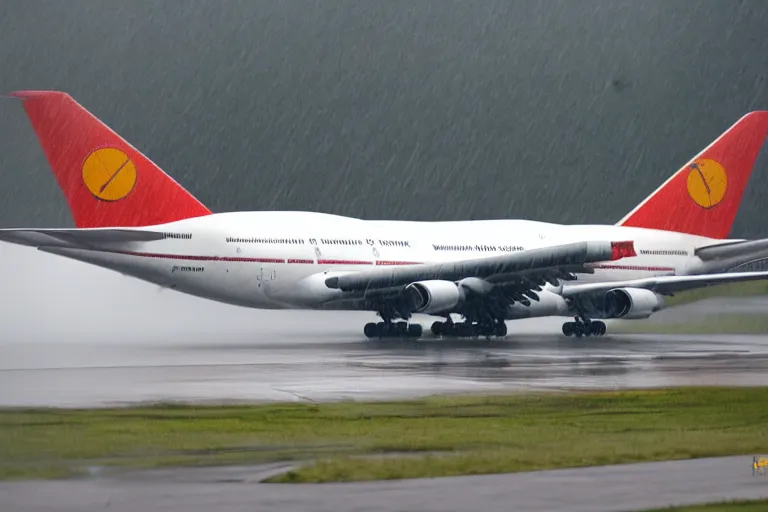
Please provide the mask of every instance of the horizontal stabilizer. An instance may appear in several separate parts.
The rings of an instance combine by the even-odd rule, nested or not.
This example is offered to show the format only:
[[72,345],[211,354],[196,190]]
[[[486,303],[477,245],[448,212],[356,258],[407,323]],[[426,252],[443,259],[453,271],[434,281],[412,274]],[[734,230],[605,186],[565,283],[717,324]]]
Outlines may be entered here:
[[161,232],[113,228],[107,229],[0,229],[0,241],[36,247],[41,245],[91,247],[109,243],[147,242],[164,239],[165,235]]

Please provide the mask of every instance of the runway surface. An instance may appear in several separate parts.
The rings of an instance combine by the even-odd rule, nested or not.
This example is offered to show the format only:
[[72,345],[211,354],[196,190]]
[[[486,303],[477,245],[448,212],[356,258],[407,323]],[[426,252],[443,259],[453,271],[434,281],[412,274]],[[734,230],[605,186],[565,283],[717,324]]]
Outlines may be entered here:
[[[0,340],[0,406],[104,406],[163,400],[191,402],[325,400],[344,398],[396,398],[438,393],[531,389],[648,387],[678,385],[768,385],[768,336],[756,335],[620,335],[578,340],[558,336],[560,321],[547,319],[510,323],[510,335],[504,340],[367,342],[357,333],[363,322],[354,315],[324,314],[329,324],[319,330],[317,321],[301,322],[304,316],[282,317],[279,325],[262,323],[248,333],[230,332],[215,336],[211,331],[182,337],[166,334],[131,338],[126,332],[78,340],[52,339]],[[298,511],[464,511],[469,509],[532,511],[617,511],[728,499],[768,497],[768,477],[752,477],[750,456],[513,474],[372,483],[294,486],[258,484],[267,475],[290,468],[284,464],[257,467],[181,469],[128,473],[94,472],[93,477],[64,481],[0,483],[0,503],[9,511],[55,510],[84,512],[106,508],[116,511],[152,510],[217,511],[289,510]],[[716,302],[711,301],[657,315],[659,323],[724,311]],[[729,303],[725,311],[761,313],[768,304],[763,299]]]
[[[149,401],[273,401],[400,398],[439,393],[532,389],[650,387],[676,385],[768,385],[768,336],[742,335],[619,335],[577,340],[556,334],[562,321],[546,319],[510,323],[510,334],[505,340],[424,340],[408,343],[392,341],[368,342],[357,332],[362,324],[354,315],[328,314],[330,325],[336,318],[338,328],[328,327],[312,335],[299,314],[282,330],[261,326],[246,334],[186,336],[180,339],[167,335],[132,340],[105,336],[75,343],[67,340],[13,340],[0,342],[0,406],[51,406],[82,407],[130,404]],[[704,314],[718,305],[708,302],[674,313],[675,318],[697,311]],[[747,301],[735,310],[759,310],[760,301]],[[674,311],[666,311],[658,314],[661,322]]]
[[264,484],[257,483],[273,468],[208,468],[153,471],[67,481],[0,483],[0,501],[8,512],[35,512],[54,509],[63,512],[87,512],[106,509],[115,512],[133,512],[137,510],[198,512],[248,512],[271,510],[349,512],[403,511],[416,512],[464,512],[468,510],[574,512],[633,511],[675,504],[699,503],[735,499],[755,499],[768,497],[768,476],[752,476],[750,456],[733,457],[558,470],[526,473],[367,483],[310,485]]

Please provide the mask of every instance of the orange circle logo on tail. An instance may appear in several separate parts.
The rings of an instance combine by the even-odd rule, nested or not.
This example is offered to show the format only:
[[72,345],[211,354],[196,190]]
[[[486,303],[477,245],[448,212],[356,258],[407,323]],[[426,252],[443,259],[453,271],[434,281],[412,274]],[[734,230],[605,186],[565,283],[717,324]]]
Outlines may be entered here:
[[698,159],[689,165],[689,173],[687,179],[687,185],[688,193],[695,203],[704,208],[710,208],[715,206],[721,202],[725,196],[727,188],[727,176],[723,167],[716,161],[709,159]]
[[124,152],[114,148],[104,148],[93,151],[86,159],[82,168],[82,174],[84,183],[89,190],[96,198],[106,201],[117,201],[126,197],[134,188],[137,177],[137,172],[134,164]]

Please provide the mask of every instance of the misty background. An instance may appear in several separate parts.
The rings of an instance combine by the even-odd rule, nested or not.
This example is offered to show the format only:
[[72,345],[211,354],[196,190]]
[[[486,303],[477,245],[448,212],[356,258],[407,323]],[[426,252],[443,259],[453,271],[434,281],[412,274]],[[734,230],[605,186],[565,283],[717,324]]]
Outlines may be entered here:
[[[0,90],[63,89],[154,161],[215,212],[246,210],[308,210],[372,219],[437,220],[523,218],[562,223],[614,223],[747,111],[768,108],[768,3],[762,1],[710,0],[578,1],[321,0],[135,1],[126,2],[5,0],[0,5]],[[111,272],[0,242],[0,341],[57,337],[113,339],[141,336],[266,336],[299,317],[320,321],[332,331],[340,315],[256,311],[213,303],[172,292]],[[0,227],[66,227],[74,224],[18,100],[0,98]],[[767,237],[763,199],[768,191],[768,159],[764,150],[753,174],[731,237]],[[342,325],[345,332],[359,334],[368,315]]]

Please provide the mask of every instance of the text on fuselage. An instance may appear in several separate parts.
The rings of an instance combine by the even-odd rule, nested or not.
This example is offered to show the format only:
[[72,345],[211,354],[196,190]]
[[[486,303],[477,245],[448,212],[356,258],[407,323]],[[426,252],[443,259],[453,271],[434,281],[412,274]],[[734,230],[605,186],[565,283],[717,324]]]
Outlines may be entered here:
[[475,245],[453,245],[433,244],[433,249],[436,251],[463,251],[486,252],[516,252],[525,250],[523,246],[501,245],[500,246],[479,244]]
[[205,268],[206,267],[199,266],[201,267],[183,266],[173,266],[172,269],[172,273],[179,272],[204,272]]
[[294,238],[267,238],[249,237],[245,238],[239,237],[226,237],[226,243],[245,243],[268,244],[289,244],[296,245],[305,243],[304,239]]

